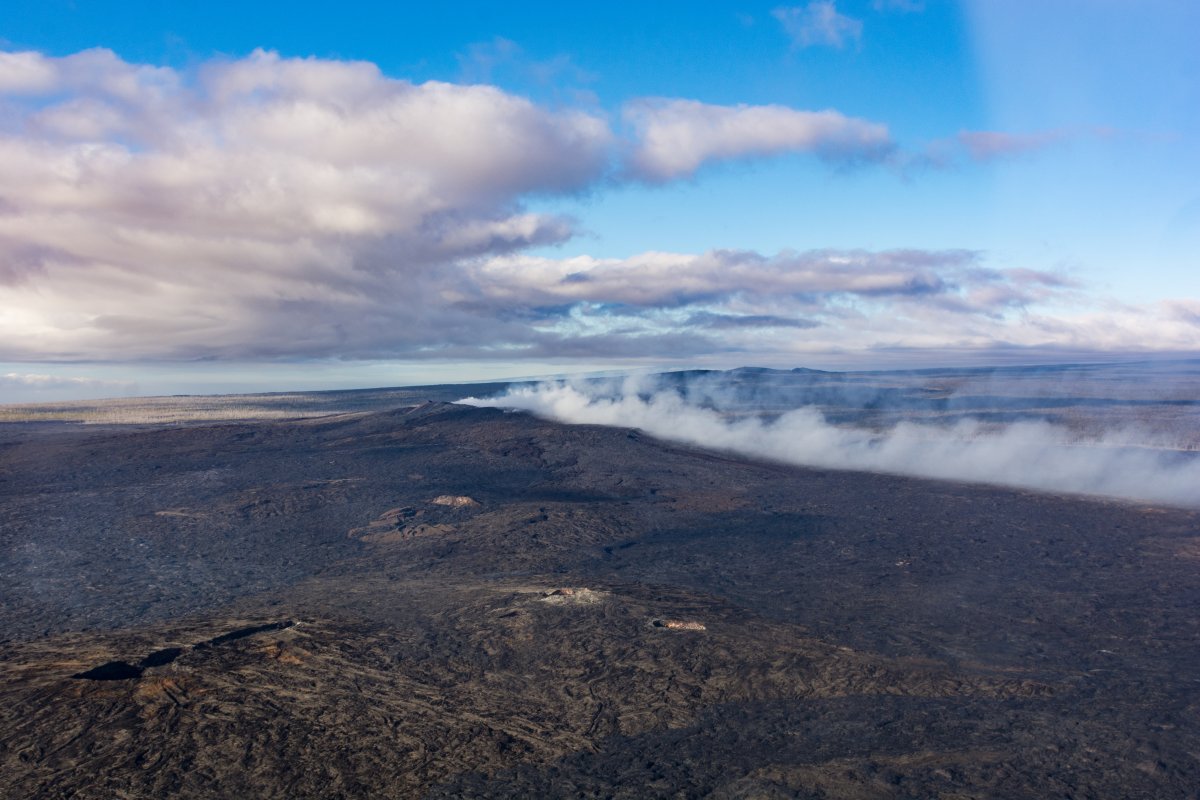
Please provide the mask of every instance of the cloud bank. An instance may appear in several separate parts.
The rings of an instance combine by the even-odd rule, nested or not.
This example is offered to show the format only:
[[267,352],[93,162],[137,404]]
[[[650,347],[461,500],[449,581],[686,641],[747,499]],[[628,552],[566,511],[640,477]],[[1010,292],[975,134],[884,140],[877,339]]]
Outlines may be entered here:
[[[572,192],[587,186],[606,168],[611,135],[603,119],[576,111],[551,112],[490,87],[410,83],[383,77],[372,64],[283,58],[261,50],[244,59],[206,63],[190,82],[171,70],[129,64],[99,49],[55,60],[35,53],[7,54],[0,64],[0,85],[13,103],[30,96],[0,136],[0,253],[5,264],[0,335],[6,355],[63,358],[248,355],[367,351],[395,347],[398,317],[453,333],[465,322],[443,303],[425,301],[439,290],[435,267],[464,258],[561,240],[572,234],[570,220],[521,212],[515,201],[530,192]],[[380,298],[398,306],[406,313],[388,313]]]
[[1195,491],[1200,484],[1200,459],[1185,454],[1142,447],[1139,432],[1127,429],[1084,440],[1068,430],[1043,422],[1020,422],[998,428],[967,420],[951,426],[903,423],[883,431],[830,424],[815,408],[798,408],[768,422],[756,416],[732,421],[713,408],[689,404],[678,393],[634,377],[614,393],[610,387],[559,382],[513,388],[499,398],[460,400],[470,405],[520,409],[563,422],[639,428],[657,437],[784,463],[825,468],[871,471],[1027,488],[1043,491],[1090,494],[1195,507],[1200,504]]
[[[988,265],[985,255],[967,250],[815,250],[777,253],[716,249],[703,253],[642,252],[621,258],[532,256],[531,250],[575,239],[580,225],[569,217],[530,210],[535,199],[601,191],[622,180],[657,183],[689,178],[713,162],[801,153],[838,164],[891,161],[895,146],[885,125],[831,110],[811,111],[775,106],[721,106],[670,97],[628,102],[619,131],[599,112],[546,106],[488,85],[416,84],[384,76],[373,63],[281,57],[268,51],[204,62],[187,71],[132,63],[100,48],[62,57],[0,51],[0,361],[348,359],[674,359],[694,357],[788,360],[815,355],[977,348],[1189,349],[1200,331],[1198,307],[1185,299],[1152,307],[1117,306],[1063,316],[1061,308],[1080,307],[1083,288],[1060,275]],[[1034,144],[989,136],[962,144],[991,152]]]

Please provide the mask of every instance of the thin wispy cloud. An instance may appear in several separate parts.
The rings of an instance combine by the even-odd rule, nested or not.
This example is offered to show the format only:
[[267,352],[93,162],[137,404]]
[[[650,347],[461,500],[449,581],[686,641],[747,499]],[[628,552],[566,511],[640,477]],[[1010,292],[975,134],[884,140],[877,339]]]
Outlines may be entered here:
[[65,387],[106,385],[112,383],[87,377],[73,376],[60,376],[37,373],[24,373],[9,372],[0,375],[0,388],[7,389],[13,388],[32,389],[55,389]]
[[1056,129],[1030,132],[1016,132],[989,130],[962,130],[953,136],[934,140],[917,149],[906,151],[896,150],[890,162],[903,171],[919,170],[924,168],[941,169],[954,169],[973,164],[983,164],[1036,156],[1052,148],[1067,146],[1080,138],[1095,133]]
[[545,86],[558,82],[580,85],[590,83],[598,79],[595,74],[578,66],[568,54],[561,53],[546,59],[535,58],[516,42],[506,38],[498,36],[489,41],[473,43],[456,56],[459,63],[463,82],[472,83],[492,83],[502,74],[507,73],[515,75],[524,82]]
[[772,314],[732,314],[704,311],[694,313],[687,317],[683,324],[687,326],[720,330],[755,328],[779,328],[808,329],[819,327],[820,323],[801,317],[790,317]]
[[523,50],[517,43],[509,39],[498,36],[487,42],[479,42],[470,44],[464,53],[458,53],[457,58],[461,69],[463,81],[469,83],[487,83],[492,81],[496,69],[513,62],[523,56]]
[[113,381],[78,375],[63,375],[27,372],[0,373],[0,403],[34,402],[49,399],[57,400],[72,397],[81,398],[101,395],[132,394],[137,390],[137,384],[129,381]]
[[1068,136],[1067,132],[1056,130],[1022,134],[994,131],[962,131],[956,136],[957,141],[965,150],[971,159],[978,161],[987,161],[1035,152],[1064,141]]
[[872,7],[875,11],[884,12],[911,13],[919,13],[925,11],[925,4],[924,0],[873,0]]
[[773,10],[772,14],[780,23],[795,47],[803,48],[825,46],[841,49],[847,45],[861,41],[863,21],[839,13],[833,0],[815,0],[804,6],[780,7]]

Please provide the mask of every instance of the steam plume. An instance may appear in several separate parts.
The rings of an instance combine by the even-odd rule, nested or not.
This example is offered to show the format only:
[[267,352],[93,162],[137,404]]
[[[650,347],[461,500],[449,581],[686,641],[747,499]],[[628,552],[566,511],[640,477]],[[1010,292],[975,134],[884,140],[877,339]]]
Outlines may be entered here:
[[648,384],[646,378],[633,378],[616,387],[593,383],[549,382],[512,388],[497,398],[467,398],[460,402],[474,405],[518,409],[563,422],[635,427],[660,438],[739,453],[747,456],[806,466],[880,472],[1012,486],[1046,491],[1089,494],[1194,507],[1200,505],[1200,460],[1189,452],[1147,445],[1144,435],[1131,427],[1081,439],[1078,433],[1044,421],[1020,421],[997,427],[970,418],[948,425],[902,422],[884,430],[831,424],[814,406],[799,407],[772,418],[756,415],[735,419],[713,407],[696,405],[676,391]]

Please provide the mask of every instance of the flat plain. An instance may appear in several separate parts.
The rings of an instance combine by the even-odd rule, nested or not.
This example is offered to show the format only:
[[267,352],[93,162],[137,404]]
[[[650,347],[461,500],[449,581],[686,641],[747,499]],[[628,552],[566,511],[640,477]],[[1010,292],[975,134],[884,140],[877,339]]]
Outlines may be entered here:
[[[0,425],[0,793],[11,797],[664,797],[771,798],[1194,797],[1200,775],[1200,513],[1190,509],[760,462],[657,440],[632,429],[558,424],[523,414],[453,404],[463,386],[378,393],[351,410],[318,395],[278,418],[71,423],[70,416]],[[1173,426],[1191,406],[1159,406]],[[910,396],[937,394],[926,375]]]

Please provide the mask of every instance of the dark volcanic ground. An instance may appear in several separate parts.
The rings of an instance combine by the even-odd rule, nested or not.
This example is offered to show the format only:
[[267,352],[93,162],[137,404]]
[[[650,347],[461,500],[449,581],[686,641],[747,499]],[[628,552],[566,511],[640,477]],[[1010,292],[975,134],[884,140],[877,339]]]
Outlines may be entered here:
[[0,795],[7,797],[535,797],[1186,798],[1200,786],[1200,513],[899,478],[756,464],[658,442],[625,429],[564,426],[494,410],[430,403],[419,408],[302,420],[133,429],[9,426],[0,433]]

